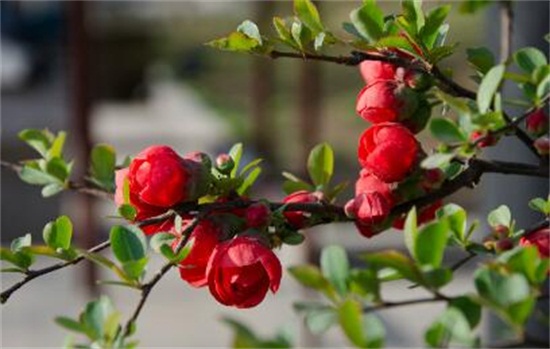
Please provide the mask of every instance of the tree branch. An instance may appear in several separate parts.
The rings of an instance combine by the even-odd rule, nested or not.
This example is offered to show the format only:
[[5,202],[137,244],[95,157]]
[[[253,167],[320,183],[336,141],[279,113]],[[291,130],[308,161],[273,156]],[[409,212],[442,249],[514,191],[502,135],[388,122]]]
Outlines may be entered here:
[[384,302],[380,304],[363,308],[363,313],[368,313],[380,310],[410,305],[438,302],[444,301],[448,302],[449,298],[445,297],[435,296],[434,297],[422,298],[415,299],[397,302]]

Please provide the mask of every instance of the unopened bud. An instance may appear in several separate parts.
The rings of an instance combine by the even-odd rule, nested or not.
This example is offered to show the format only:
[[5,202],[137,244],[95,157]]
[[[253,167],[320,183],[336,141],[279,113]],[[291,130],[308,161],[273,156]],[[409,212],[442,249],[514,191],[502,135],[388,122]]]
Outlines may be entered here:
[[539,138],[534,141],[534,146],[539,154],[542,155],[548,155],[550,152],[550,140],[548,137],[544,136]]
[[232,158],[227,154],[220,154],[216,159],[216,166],[218,170],[219,171],[224,174],[229,174],[233,168],[234,168],[235,164]]
[[530,133],[535,136],[539,136],[546,133],[548,130],[549,124],[548,117],[545,113],[543,109],[539,109],[528,115],[526,119],[526,130]]

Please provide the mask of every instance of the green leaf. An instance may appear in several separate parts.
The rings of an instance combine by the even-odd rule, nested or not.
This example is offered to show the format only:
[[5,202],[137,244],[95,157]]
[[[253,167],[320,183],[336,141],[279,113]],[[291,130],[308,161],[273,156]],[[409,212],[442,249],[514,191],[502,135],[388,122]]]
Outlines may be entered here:
[[291,34],[294,40],[294,41],[301,51],[305,51],[305,46],[311,41],[313,37],[311,31],[304,25],[303,25],[301,21],[297,20],[292,23],[291,28]]
[[229,36],[224,38],[214,40],[207,43],[210,46],[222,50],[238,52],[251,52],[255,48],[261,45],[256,39],[248,37],[246,34],[237,31],[229,34]]
[[421,168],[428,169],[430,169],[443,168],[447,166],[455,156],[455,154],[449,153],[437,153],[430,155],[421,161],[421,165],[420,163]]
[[542,213],[545,215],[550,215],[550,200],[546,200],[541,198],[537,198],[530,200],[528,205],[531,209]]
[[440,266],[443,258],[445,248],[447,244],[449,228],[448,224],[446,220],[442,220],[433,222],[423,226],[417,236],[414,248],[415,253],[414,256],[419,263],[423,265],[430,265],[436,268]]
[[505,69],[505,65],[499,64],[490,69],[484,77],[479,87],[477,95],[477,102],[480,113],[486,113],[491,105],[494,96],[498,89],[504,75]]
[[122,263],[141,260],[146,254],[147,245],[145,237],[142,231],[138,228],[134,226],[115,226],[111,229],[110,236],[111,247],[116,258]]
[[330,286],[328,281],[323,275],[318,267],[313,265],[301,265],[288,268],[288,270],[293,277],[304,286],[318,291],[323,290]]
[[506,264],[508,268],[513,272],[519,273],[525,276],[532,285],[537,285],[544,281],[546,277],[545,273],[541,275],[539,270],[543,269],[546,264],[539,256],[537,248],[533,246],[519,246],[502,254],[498,257],[498,261]]
[[296,191],[303,190],[310,191],[310,192],[315,190],[315,188],[310,184],[298,177],[288,172],[282,172],[283,177],[287,178],[288,180],[283,183],[283,190],[284,190],[286,194],[290,194]]
[[57,157],[49,160],[46,165],[46,169],[47,173],[55,177],[59,183],[63,183],[66,181],[69,175],[69,165],[62,159]]
[[305,239],[305,235],[298,233],[300,232],[292,232],[282,237],[283,244],[284,243],[290,245],[298,245],[302,243]]
[[32,242],[32,237],[30,233],[28,233],[23,236],[17,238],[13,240],[10,247],[12,252],[18,252],[22,250],[22,249],[26,247],[31,246]]
[[113,306],[109,298],[105,296],[101,296],[99,300],[94,301],[87,304],[85,309],[81,316],[81,322],[87,330],[88,336],[92,339],[101,339],[105,333],[104,324],[106,320],[114,310]]
[[458,205],[454,204],[446,204],[439,212],[438,218],[443,218],[443,217],[447,220],[449,228],[458,241],[466,242],[466,235],[467,213],[463,208]]
[[374,0],[366,0],[362,6],[354,10],[350,14],[350,18],[354,27],[360,35],[371,42],[375,42],[384,36],[384,15],[383,13]]
[[514,53],[513,58],[516,64],[523,70],[530,74],[538,67],[548,64],[545,54],[539,50],[533,47],[527,47],[519,50]]
[[40,130],[34,129],[26,129],[19,132],[18,137],[29,145],[37,151],[43,158],[47,158],[48,150],[51,146],[51,142],[49,139],[44,133],[45,132]]
[[315,51],[320,51],[325,43],[326,35],[324,32],[321,32],[315,36],[314,43],[314,47]]
[[404,225],[403,233],[404,235],[404,241],[407,248],[410,253],[413,257],[415,252],[415,247],[418,234],[417,221],[417,214],[416,207],[413,207],[408,213]]
[[501,111],[493,111],[495,112],[490,112],[483,114],[478,114],[473,116],[472,119],[473,124],[478,125],[480,128],[490,130],[497,130],[505,126],[506,122]]
[[135,207],[134,207],[130,204],[121,204],[117,209],[119,215],[124,218],[130,221],[134,221],[137,215],[137,211]]
[[437,38],[441,26],[444,22],[451,8],[451,5],[444,5],[436,8],[431,11],[426,18],[424,27],[420,30],[419,35],[421,39],[425,46],[429,48],[433,48]]
[[484,47],[479,47],[475,48],[470,48],[466,49],[468,62],[474,66],[477,71],[484,75],[495,65],[495,58],[492,52],[488,49]]
[[460,3],[459,10],[459,12],[465,14],[473,14],[481,10],[494,3],[494,1],[488,0],[465,0]]
[[320,263],[323,276],[328,279],[335,288],[339,294],[343,295],[347,293],[347,281],[349,273],[349,261],[345,250],[341,246],[332,245],[322,249]]
[[294,0],[294,11],[296,15],[300,20],[303,23],[312,31],[315,37],[318,33],[325,31],[323,26],[317,9],[315,5],[309,0]]
[[244,175],[246,172],[258,166],[263,160],[264,159],[258,158],[257,158],[245,165],[239,173],[240,176]]
[[512,219],[510,209],[505,205],[501,205],[496,209],[490,212],[488,216],[488,222],[491,227],[495,227],[499,225],[502,225],[506,227],[510,227],[512,222]]
[[467,296],[461,296],[451,300],[450,306],[457,309],[462,312],[469,324],[470,328],[474,329],[479,323],[481,319],[481,306],[477,303],[473,301],[471,297]]
[[157,233],[152,236],[149,243],[151,247],[155,252],[160,253],[160,249],[162,245],[166,245],[171,246],[174,241],[176,237],[173,234],[169,233],[164,233],[160,232],[162,233]]
[[26,253],[27,246],[24,251],[19,251],[15,252],[9,249],[0,246],[0,259],[8,262],[24,270],[31,266],[34,261],[33,257],[30,253]]
[[396,270],[405,278],[414,282],[419,282],[421,278],[420,274],[414,262],[409,258],[400,252],[393,250],[388,250],[380,252],[362,254],[361,258],[374,265],[379,268],[386,267]]
[[54,183],[60,183],[59,179],[47,173],[35,168],[25,165],[18,174],[21,179],[25,182],[34,185],[46,185]]
[[474,335],[465,316],[456,308],[451,307],[446,309],[444,313],[432,324],[425,334],[425,341],[432,347],[436,348],[447,347],[451,342],[468,346],[473,346],[475,339]]
[[504,275],[494,270],[489,269],[478,269],[474,274],[475,285],[479,295],[499,307],[506,307],[525,300],[530,297],[530,290],[529,285],[526,279],[523,275],[515,273],[510,275]]
[[83,324],[77,321],[67,317],[59,316],[61,317],[56,317],[54,320],[58,325],[68,330],[79,333],[86,334],[86,329]]
[[419,57],[418,54],[412,45],[409,40],[401,36],[389,36],[382,38],[376,42],[376,47],[385,48],[396,48],[416,57]]
[[98,144],[91,150],[91,175],[96,180],[105,188],[110,190],[114,190],[115,171],[116,161],[116,154],[115,150],[112,146],[105,144]]
[[285,20],[279,17],[274,17],[273,20],[273,24],[281,40],[288,45],[289,45],[294,48],[296,48],[296,46],[292,37],[292,35],[289,29],[287,28]]
[[403,15],[406,20],[413,30],[413,32],[409,32],[409,34],[413,35],[420,32],[423,28],[425,24],[424,14],[421,7],[422,5],[422,0],[403,0],[401,3],[402,7]]
[[138,279],[141,277],[145,270],[145,268],[148,262],[148,258],[144,257],[138,260],[132,260],[122,263],[122,268],[123,270],[130,279]]
[[438,289],[448,284],[453,279],[453,274],[451,270],[447,268],[435,268],[435,269],[430,266],[424,271],[423,276],[424,284],[434,289]]
[[66,216],[61,216],[54,221],[50,222],[44,227],[43,232],[43,238],[48,246],[55,250],[59,248],[65,250],[70,247],[73,230],[72,221]]
[[332,326],[338,322],[338,315],[333,308],[323,309],[313,310],[307,313],[305,319],[305,323],[308,329],[315,335],[319,335],[328,330]]
[[230,175],[233,179],[236,175],[239,167],[243,152],[243,144],[241,143],[237,143],[233,145],[229,151],[228,155],[233,159],[234,163],[234,167],[231,172]]
[[314,147],[311,151],[308,158],[307,166],[310,177],[315,185],[319,186],[323,185],[327,185],[330,181],[332,177],[334,166],[334,158],[333,151],[330,145],[326,143],[322,143]]
[[456,143],[465,142],[467,139],[467,137],[452,120],[444,118],[431,118],[429,126],[430,131],[435,138],[445,143]]
[[46,198],[49,197],[53,196],[57,194],[65,189],[65,186],[61,184],[57,183],[53,183],[47,185],[43,187],[41,191],[41,195]]
[[63,148],[66,138],[66,132],[62,131],[57,134],[50,147],[47,154],[47,159],[52,159],[57,157],[60,158],[62,157],[62,152]]
[[249,191],[259,176],[261,174],[262,170],[260,167],[256,167],[251,171],[250,172],[244,180],[241,185],[237,190],[238,195],[246,195]]
[[237,27],[237,31],[244,34],[250,38],[255,39],[261,46],[262,44],[262,38],[260,34],[260,32],[256,24],[253,22],[249,20],[245,20]]
[[350,278],[349,282],[350,292],[353,293],[358,294],[364,297],[372,296],[377,301],[380,297],[380,283],[378,279],[377,271],[374,269],[352,269],[350,273]]
[[356,347],[365,347],[366,341],[363,331],[362,314],[362,308],[360,303],[351,299],[347,299],[338,307],[338,317],[340,325],[346,336]]

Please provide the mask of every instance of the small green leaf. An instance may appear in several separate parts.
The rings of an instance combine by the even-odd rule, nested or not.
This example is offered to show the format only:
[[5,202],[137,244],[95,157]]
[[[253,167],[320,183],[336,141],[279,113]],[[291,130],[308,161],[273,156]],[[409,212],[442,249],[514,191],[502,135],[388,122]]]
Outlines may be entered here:
[[123,263],[131,261],[137,261],[145,257],[147,248],[145,236],[141,230],[134,226],[115,226],[111,229],[110,236],[111,247],[114,254],[119,261]]
[[281,40],[288,45],[295,47],[295,44],[289,29],[287,28],[285,20],[279,17],[274,17],[273,20],[273,24]]
[[382,38],[376,42],[376,47],[385,48],[396,48],[416,57],[420,57],[411,43],[407,38],[400,36],[388,36]]
[[340,246],[333,245],[323,248],[321,255],[320,263],[323,276],[328,279],[335,288],[339,294],[343,295],[347,293],[347,281],[349,273],[349,261],[345,250]]
[[494,3],[494,1],[488,0],[466,0],[461,2],[459,8],[459,12],[463,14],[473,14],[485,8]]
[[307,327],[313,334],[318,335],[322,334],[335,324],[338,323],[338,315],[333,308],[323,309],[313,310],[308,313],[305,318],[305,323]]
[[329,286],[329,282],[323,275],[318,267],[313,265],[301,265],[288,268],[288,270],[293,277],[304,286],[317,290],[321,290],[325,289]]
[[413,32],[409,32],[409,34],[414,35],[420,32],[423,28],[425,24],[425,19],[424,14],[421,7],[422,5],[422,0],[403,0],[401,3],[402,7],[403,15],[406,20],[413,30]]
[[[431,11],[426,18],[424,27],[420,30],[419,35],[425,46],[429,48],[433,48],[437,38],[441,26],[444,22],[451,8],[451,5],[444,5],[436,8]],[[433,52],[430,53],[433,54]]]
[[505,70],[505,66],[503,64],[499,64],[490,69],[484,77],[479,87],[477,95],[477,102],[480,113],[486,113],[491,105],[493,98],[498,90],[500,84],[504,75]]
[[423,273],[424,284],[434,289],[438,289],[446,285],[452,281],[453,275],[452,271],[447,268],[433,268],[431,265],[422,269],[427,269]]
[[441,141],[445,143],[456,143],[465,142],[467,139],[466,135],[462,132],[456,123],[449,119],[443,118],[433,118],[430,122],[429,127],[430,131],[434,137]]
[[522,302],[530,297],[530,290],[529,285],[526,279],[523,275],[516,273],[509,275],[503,275],[497,271],[485,268],[486,269],[478,269],[474,275],[475,285],[479,295],[499,307],[507,307],[515,303]]
[[383,13],[374,0],[366,0],[362,6],[354,10],[350,14],[350,18],[354,27],[361,36],[371,42],[375,42],[384,36],[384,17]]
[[162,245],[166,245],[171,246],[174,241],[176,237],[173,234],[169,233],[164,233],[160,232],[162,233],[157,233],[152,236],[150,240],[150,245],[153,250],[158,253],[160,253],[160,249]]
[[22,249],[26,247],[31,246],[32,242],[32,237],[30,233],[28,233],[23,236],[17,238],[13,240],[10,247],[13,252],[18,252],[22,250]]
[[533,47],[527,47],[519,50],[513,55],[513,59],[519,67],[525,71],[530,74],[537,68],[544,65],[548,64],[545,54],[539,50]]
[[303,23],[311,30],[315,37],[318,33],[325,31],[323,26],[317,9],[315,5],[309,0],[294,0],[294,11],[296,15],[300,20]]
[[65,189],[65,186],[61,184],[57,183],[52,183],[43,187],[41,191],[41,195],[46,198],[49,197],[53,196],[57,194]]
[[115,150],[112,146],[105,144],[98,144],[92,149],[91,156],[91,176],[105,188],[110,190],[114,190],[115,169],[116,163],[116,154]]
[[413,207],[408,213],[405,222],[403,231],[405,244],[410,254],[414,256],[415,251],[415,247],[418,234],[417,221],[417,214],[416,207]]
[[550,200],[545,200],[541,198],[537,198],[530,200],[529,204],[528,204],[530,208],[534,210],[542,213],[545,215],[550,215]]
[[243,144],[241,143],[237,143],[233,145],[229,151],[228,155],[233,159],[234,163],[234,167],[231,172],[230,175],[232,179],[236,176],[238,168],[239,168],[241,159],[243,152]]
[[120,216],[121,216],[129,221],[134,221],[137,215],[137,211],[136,208],[129,204],[121,204],[117,209],[118,212]]
[[479,323],[481,319],[481,306],[477,303],[473,301],[471,297],[467,296],[462,296],[455,298],[450,302],[450,306],[457,309],[462,312],[469,324],[470,328],[474,329]]
[[305,239],[305,237],[304,235],[297,232],[293,232],[286,235],[282,238],[283,243],[287,244],[288,245],[298,245],[302,243]]
[[338,307],[338,317],[340,325],[346,336],[356,347],[365,347],[366,339],[363,332],[362,313],[362,308],[360,303],[351,299],[347,299]]
[[25,165],[18,174],[20,178],[25,182],[34,185],[46,185],[54,183],[59,183],[59,179],[47,173],[35,168]]
[[65,250],[70,247],[73,230],[72,222],[70,220],[67,216],[61,216],[54,221],[50,222],[44,227],[43,232],[43,238],[48,246],[55,250],[59,248]]
[[255,39],[249,37],[245,34],[237,31],[229,34],[229,36],[224,38],[214,40],[207,43],[210,46],[222,50],[240,52],[250,52],[261,44]]
[[458,205],[454,204],[446,204],[439,212],[438,218],[442,219],[443,217],[447,220],[449,227],[451,231],[458,241],[465,242],[466,240],[466,234],[467,214],[465,210]]
[[64,183],[67,179],[69,175],[69,165],[62,159],[57,157],[49,160],[46,164],[46,169],[47,173],[55,177],[60,183]]
[[77,321],[67,317],[59,316],[61,317],[56,317],[54,321],[60,326],[68,330],[79,333],[86,334],[86,329],[83,324]]
[[263,170],[259,167],[257,167],[250,171],[250,172],[243,181],[241,185],[237,190],[238,195],[246,195],[252,187]]
[[310,177],[315,185],[319,186],[323,185],[327,185],[330,181],[332,177],[334,166],[334,156],[333,151],[330,145],[326,143],[322,143],[314,147],[311,151],[308,158],[307,166]]
[[446,220],[440,220],[424,225],[418,233],[415,244],[414,255],[415,259],[422,265],[430,265],[436,268],[440,266],[442,261],[445,248],[447,244],[449,229],[448,224]]
[[430,327],[425,334],[425,340],[431,347],[436,348],[446,347],[451,343],[469,346],[473,346],[475,342],[475,337],[466,318],[461,311],[453,307],[449,307],[445,311]]
[[57,135],[53,141],[50,148],[49,148],[47,156],[47,159],[52,159],[57,157],[60,158],[62,157],[62,152],[63,148],[66,138],[66,132],[62,131],[57,134]]
[[37,151],[43,158],[47,158],[48,150],[51,145],[50,139],[45,135],[43,131],[35,129],[26,129],[19,132],[18,137],[29,145]]
[[501,205],[496,209],[490,212],[488,216],[488,222],[491,227],[495,227],[499,225],[502,225],[506,227],[510,227],[512,222],[512,219],[510,209],[505,205]]
[[474,66],[481,74],[485,75],[495,64],[495,57],[491,51],[484,47],[479,47],[475,48],[469,48],[466,50],[468,58],[468,62]]
[[144,257],[138,260],[132,260],[122,263],[122,268],[123,270],[130,279],[138,279],[141,277],[145,270],[145,268],[148,262],[148,258]]
[[449,153],[437,153],[430,155],[422,160],[421,165],[420,163],[421,168],[428,169],[444,168],[445,167],[450,164],[451,160],[455,157],[455,154]]
[[244,34],[250,38],[255,39],[261,46],[262,44],[262,38],[260,34],[260,32],[256,24],[253,22],[249,20],[245,20],[237,27],[237,31]]

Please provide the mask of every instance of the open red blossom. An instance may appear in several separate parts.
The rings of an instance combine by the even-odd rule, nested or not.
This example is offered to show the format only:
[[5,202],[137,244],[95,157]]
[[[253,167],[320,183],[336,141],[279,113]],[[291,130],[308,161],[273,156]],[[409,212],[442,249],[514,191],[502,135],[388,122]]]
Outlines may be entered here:
[[396,96],[396,91],[398,84],[392,80],[376,80],[366,86],[359,92],[356,103],[356,111],[359,116],[372,123],[377,123],[397,120],[399,116],[400,110],[403,106],[404,102]]
[[531,233],[527,235],[522,237],[519,242],[521,246],[535,246],[538,250],[540,256],[544,258],[550,258],[550,228],[544,228]]
[[[207,282],[206,268],[209,260],[215,248],[220,242],[222,234],[221,229],[209,220],[201,220],[191,233],[189,241],[192,245],[191,250],[184,260],[179,263],[179,271],[181,279],[187,281],[192,287],[201,287],[206,286]],[[181,239],[174,239],[173,248],[175,249]],[[191,225],[191,220],[186,223]],[[177,234],[172,228],[172,233]]]
[[[291,194],[284,198],[283,203],[316,203],[321,201],[321,194],[314,192],[316,193],[309,192],[305,190],[301,190]],[[285,211],[284,214],[285,217],[291,226],[296,229],[301,229],[307,226],[307,222],[310,215],[309,213],[301,211]]]
[[129,167],[128,177],[130,184],[130,192],[135,194],[141,201],[150,205],[167,208],[179,202],[188,200],[188,184],[191,179],[183,160],[174,150],[167,146],[151,146],[139,153],[132,161]]
[[282,268],[280,262],[273,252],[256,238],[248,236],[239,236],[231,240],[222,243],[217,246],[209,260],[207,268],[208,284],[211,294],[222,304],[239,308],[250,308],[259,304],[265,297],[268,289],[274,293],[278,290],[282,274]]
[[387,122],[374,125],[367,129],[360,137],[358,149],[358,156],[360,164],[371,173],[375,175],[381,180],[387,183],[400,181],[406,177],[413,167],[416,161],[418,148],[416,140],[411,132],[400,124]]

